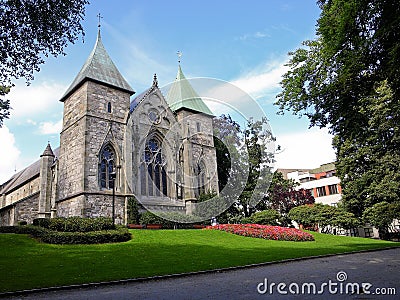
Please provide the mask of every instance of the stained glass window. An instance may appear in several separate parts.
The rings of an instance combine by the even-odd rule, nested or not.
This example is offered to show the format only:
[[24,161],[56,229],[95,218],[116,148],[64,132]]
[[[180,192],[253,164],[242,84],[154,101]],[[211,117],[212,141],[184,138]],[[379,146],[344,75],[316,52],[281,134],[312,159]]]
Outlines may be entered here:
[[100,165],[99,170],[100,186],[101,188],[110,189],[112,189],[114,185],[114,181],[113,176],[115,176],[115,153],[111,145],[106,145],[102,150],[100,156]]

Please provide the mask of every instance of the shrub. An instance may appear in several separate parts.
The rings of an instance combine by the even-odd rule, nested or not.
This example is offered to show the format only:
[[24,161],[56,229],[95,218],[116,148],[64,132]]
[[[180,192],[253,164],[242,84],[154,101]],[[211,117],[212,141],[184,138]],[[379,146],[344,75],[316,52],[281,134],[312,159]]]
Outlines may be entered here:
[[187,215],[182,213],[176,212],[160,212],[158,216],[148,211],[141,214],[140,220],[140,224],[145,225],[153,224],[162,225],[163,228],[193,228],[193,224],[197,223],[201,223],[202,219],[199,217],[191,215]]
[[164,224],[166,220],[163,220],[165,219],[159,217],[153,213],[147,211],[143,213],[142,213],[140,217],[139,223],[142,224],[158,224],[163,225],[163,222]]
[[113,223],[111,218],[100,217],[96,218],[68,217],[70,218],[58,218],[50,219],[49,229],[56,231],[63,232],[86,232],[106,230],[110,230],[115,229],[115,225]]
[[47,234],[41,238],[42,242],[53,244],[87,244],[110,243],[123,242],[127,241],[131,239],[131,235],[126,228],[117,228],[119,229],[111,230],[96,231],[86,232],[62,232],[52,231]]
[[27,221],[19,221],[18,224],[19,226],[23,226],[27,225]]
[[266,210],[254,213],[251,217],[245,218],[245,222],[252,223],[263,225],[275,225],[273,226],[279,225],[278,220],[280,219],[280,215],[276,210],[272,209],[267,209],[269,210]]
[[53,244],[89,244],[106,243],[123,242],[131,239],[131,235],[127,229],[123,227],[119,227],[113,230],[109,230],[85,232],[64,232],[54,231],[38,226],[29,225],[25,226],[4,226],[0,227],[0,233],[5,233],[28,234],[35,238],[37,238],[43,242]]
[[44,218],[37,218],[33,220],[33,225],[36,226],[42,227],[45,228],[49,228],[50,223],[50,219]]

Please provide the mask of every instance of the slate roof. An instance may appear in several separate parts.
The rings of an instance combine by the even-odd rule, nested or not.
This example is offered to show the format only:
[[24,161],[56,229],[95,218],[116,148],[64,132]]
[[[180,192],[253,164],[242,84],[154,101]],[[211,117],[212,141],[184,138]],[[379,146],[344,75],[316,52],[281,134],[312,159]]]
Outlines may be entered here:
[[[0,195],[5,194],[24,184],[40,174],[40,159],[39,159],[21,171],[13,175],[9,180],[4,183],[0,185]],[[59,155],[59,147],[54,150],[54,151],[55,152],[51,151],[57,158]],[[44,153],[46,153],[47,147],[46,148],[46,149]]]
[[212,112],[193,88],[189,81],[186,78],[183,73],[180,65],[179,64],[177,76],[175,81],[168,92],[166,99],[170,107],[174,111],[178,111],[182,109],[186,109],[212,116],[214,116]]
[[60,100],[62,102],[84,83],[85,81],[90,80],[108,85],[115,88],[125,91],[131,94],[135,94],[132,88],[122,76],[108,54],[102,42],[100,32],[99,30],[95,46],[82,68],[74,80]]

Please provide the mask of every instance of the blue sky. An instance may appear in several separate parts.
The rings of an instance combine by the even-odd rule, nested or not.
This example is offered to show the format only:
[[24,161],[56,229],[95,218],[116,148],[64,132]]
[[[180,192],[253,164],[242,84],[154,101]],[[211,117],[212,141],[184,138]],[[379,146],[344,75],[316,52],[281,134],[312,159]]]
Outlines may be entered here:
[[49,141],[54,149],[59,145],[63,105],[59,100],[78,72],[93,48],[97,33],[97,13],[102,13],[101,30],[103,43],[117,67],[138,94],[151,85],[153,74],[157,73],[160,86],[174,81],[177,70],[177,50],[182,51],[182,69],[187,77],[208,77],[231,82],[251,95],[265,112],[278,142],[284,150],[277,157],[277,167],[294,168],[313,168],[335,159],[331,144],[331,139],[326,130],[308,129],[308,119],[301,119],[288,113],[284,116],[276,116],[277,108],[272,104],[279,89],[279,82],[285,70],[284,64],[288,59],[287,53],[301,46],[303,40],[314,38],[316,21],[320,12],[315,0],[222,1],[161,1],[97,0],[88,5],[84,22],[85,37],[65,49],[66,56],[48,58],[30,86],[26,87],[24,80],[18,80],[9,96],[12,106],[11,117],[0,130],[0,139],[2,146],[0,152],[0,181],[4,181],[13,174],[38,159]]

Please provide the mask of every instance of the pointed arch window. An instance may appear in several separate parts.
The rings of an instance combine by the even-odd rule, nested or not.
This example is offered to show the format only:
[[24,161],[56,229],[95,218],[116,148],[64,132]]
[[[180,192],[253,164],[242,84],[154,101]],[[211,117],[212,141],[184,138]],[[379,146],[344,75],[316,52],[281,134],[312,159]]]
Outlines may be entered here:
[[100,160],[99,175],[100,187],[104,189],[111,189],[114,187],[115,175],[115,152],[112,146],[108,144],[102,150],[100,154]]
[[202,194],[206,193],[206,168],[204,162],[201,160],[196,164],[194,172],[197,179],[197,188],[196,195],[197,197],[201,195]]
[[168,190],[168,185],[166,173],[166,161],[164,156],[162,153],[161,144],[159,140],[154,138],[148,140],[143,153],[141,168],[140,167],[141,175],[141,194],[145,196],[167,196]]

